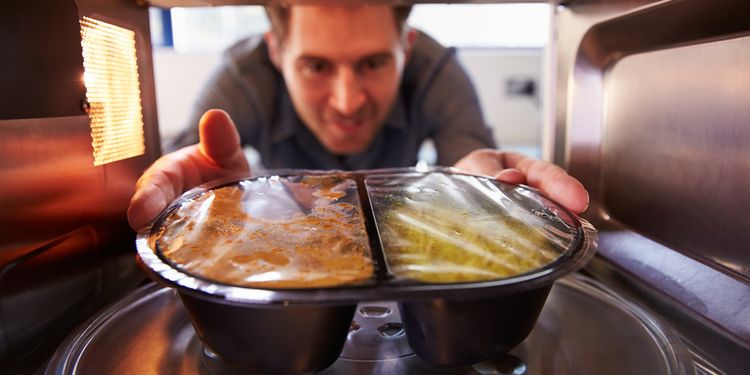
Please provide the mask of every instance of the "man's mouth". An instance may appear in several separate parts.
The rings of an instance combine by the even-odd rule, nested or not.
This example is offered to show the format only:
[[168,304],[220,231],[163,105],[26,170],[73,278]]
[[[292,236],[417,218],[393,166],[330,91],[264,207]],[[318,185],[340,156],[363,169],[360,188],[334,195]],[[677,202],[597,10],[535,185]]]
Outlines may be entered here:
[[357,130],[363,126],[365,122],[361,119],[354,119],[338,118],[331,121],[336,127],[345,131],[353,131]]

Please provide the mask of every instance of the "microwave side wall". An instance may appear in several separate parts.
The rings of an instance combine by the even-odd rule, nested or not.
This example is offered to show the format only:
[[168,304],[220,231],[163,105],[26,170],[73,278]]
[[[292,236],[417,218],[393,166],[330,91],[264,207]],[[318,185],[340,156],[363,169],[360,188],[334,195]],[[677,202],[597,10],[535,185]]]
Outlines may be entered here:
[[556,9],[553,103],[546,127],[547,134],[546,155],[583,182],[591,194],[591,205],[586,215],[600,230],[599,253],[587,271],[614,288],[638,300],[671,324],[692,348],[698,358],[728,373],[740,373],[750,368],[750,232],[750,193],[750,89],[750,2],[738,0],[627,1],[609,2],[571,1]]
[[[153,81],[147,8],[130,1],[79,0],[42,0],[38,1],[4,0],[0,5],[0,87],[0,226],[0,367],[2,373],[29,373],[37,370],[71,331],[101,308],[131,289],[145,278],[135,264],[134,233],[127,224],[125,213],[137,179],[143,171],[160,153]],[[94,162],[91,120],[88,111],[82,52],[82,39],[80,19],[90,17],[134,33],[145,151],[140,155],[98,165]]]

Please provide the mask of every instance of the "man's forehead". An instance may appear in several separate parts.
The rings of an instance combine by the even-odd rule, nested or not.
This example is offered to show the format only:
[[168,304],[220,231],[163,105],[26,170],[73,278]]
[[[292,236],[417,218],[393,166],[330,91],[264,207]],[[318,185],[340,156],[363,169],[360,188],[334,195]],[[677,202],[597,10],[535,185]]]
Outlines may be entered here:
[[395,23],[393,9],[389,6],[343,6],[321,5],[314,6],[304,5],[295,5],[290,8],[287,38],[284,44],[299,53],[316,55],[350,53],[348,54],[366,54],[380,52],[391,49],[400,39]]
[[394,8],[389,5],[373,5],[361,4],[319,4],[315,5],[307,4],[288,5],[290,19],[294,16],[307,16],[311,15],[316,16],[324,15],[347,16],[360,18],[365,17],[381,17],[389,22],[394,21],[393,25],[395,28]]

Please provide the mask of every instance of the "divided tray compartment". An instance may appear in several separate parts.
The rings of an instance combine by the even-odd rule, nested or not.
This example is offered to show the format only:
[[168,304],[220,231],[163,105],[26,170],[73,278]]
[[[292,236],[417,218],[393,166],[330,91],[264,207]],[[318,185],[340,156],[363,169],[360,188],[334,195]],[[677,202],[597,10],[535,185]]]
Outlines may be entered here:
[[[452,366],[474,363],[500,356],[517,346],[532,330],[554,281],[586,265],[596,250],[596,229],[532,188],[441,168],[424,171],[401,169],[357,171],[275,171],[272,175],[255,177],[240,176],[215,181],[184,193],[137,235],[138,261],[151,279],[176,289],[206,350],[234,366],[262,373],[304,373],[322,370],[335,361],[343,347],[358,302],[396,301],[410,347],[422,358],[434,364]],[[524,252],[546,254],[528,270],[508,269],[507,264],[524,263],[529,257]],[[203,241],[195,239],[196,228],[227,211],[229,219],[215,221],[201,230]]]

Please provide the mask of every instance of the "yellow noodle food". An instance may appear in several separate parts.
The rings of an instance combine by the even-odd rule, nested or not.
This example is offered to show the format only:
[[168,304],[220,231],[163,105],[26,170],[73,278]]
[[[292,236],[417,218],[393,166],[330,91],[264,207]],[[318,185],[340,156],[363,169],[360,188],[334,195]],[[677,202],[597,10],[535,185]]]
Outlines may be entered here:
[[306,198],[299,211],[271,218],[248,214],[243,189],[233,186],[213,189],[185,203],[165,220],[162,233],[157,241],[161,253],[180,269],[210,280],[233,285],[275,288],[302,288],[325,287],[362,282],[372,277],[373,268],[368,241],[359,207],[339,200],[345,194],[332,188],[323,178],[311,177],[285,187],[294,198]]
[[492,280],[510,277],[539,268],[552,262],[560,256],[560,251],[536,229],[516,219],[499,214],[472,214],[464,210],[442,208],[433,203],[410,201],[408,205],[394,205],[382,212],[378,220],[381,237],[389,268],[396,276],[430,283],[448,283]]

